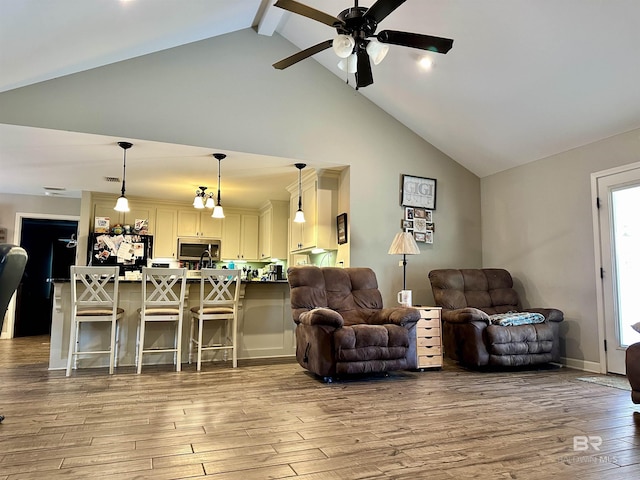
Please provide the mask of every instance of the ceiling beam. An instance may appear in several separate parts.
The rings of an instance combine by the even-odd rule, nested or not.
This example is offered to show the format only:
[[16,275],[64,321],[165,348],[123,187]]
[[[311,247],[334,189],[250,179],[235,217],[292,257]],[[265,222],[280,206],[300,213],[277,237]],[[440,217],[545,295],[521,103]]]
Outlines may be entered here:
[[257,32],[261,35],[272,36],[276,29],[286,10],[273,6],[272,2],[268,2],[268,3],[264,11],[259,20]]

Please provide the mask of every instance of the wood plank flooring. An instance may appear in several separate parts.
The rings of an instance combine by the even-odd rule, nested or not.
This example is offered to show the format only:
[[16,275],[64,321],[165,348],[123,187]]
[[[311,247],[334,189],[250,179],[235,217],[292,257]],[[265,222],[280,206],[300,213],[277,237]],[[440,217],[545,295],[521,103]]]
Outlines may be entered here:
[[[309,375],[293,361],[240,362],[238,370],[206,363],[200,373],[188,365],[178,374],[170,366],[144,369],[140,376],[131,369],[120,369],[110,377],[105,369],[80,369],[67,378],[62,371],[48,371],[48,336],[0,341],[0,412],[8,418],[0,426],[0,480],[56,479],[208,479],[240,480],[294,478],[298,480],[383,479],[410,480],[495,479],[640,479],[640,406],[633,405],[628,391],[575,380],[586,373],[568,369],[497,373],[469,372],[448,362],[442,371],[404,372],[325,385]],[[574,450],[574,436],[592,437],[594,443],[602,439],[599,451],[578,439],[577,446],[588,450]]]

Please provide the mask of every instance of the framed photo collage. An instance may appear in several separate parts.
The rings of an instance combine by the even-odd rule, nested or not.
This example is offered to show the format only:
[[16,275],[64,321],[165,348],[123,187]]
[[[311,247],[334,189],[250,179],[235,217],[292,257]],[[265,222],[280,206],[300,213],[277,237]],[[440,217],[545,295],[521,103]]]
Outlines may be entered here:
[[433,211],[428,209],[415,207],[404,207],[404,217],[401,222],[401,226],[403,230],[412,234],[416,242],[420,242],[430,244],[434,244],[434,232]]

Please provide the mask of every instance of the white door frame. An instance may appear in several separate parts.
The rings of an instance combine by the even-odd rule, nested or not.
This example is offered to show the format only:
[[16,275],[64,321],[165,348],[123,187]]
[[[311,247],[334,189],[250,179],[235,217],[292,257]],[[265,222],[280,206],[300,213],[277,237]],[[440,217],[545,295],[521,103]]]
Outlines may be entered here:
[[605,299],[604,283],[600,273],[603,262],[603,254],[600,234],[600,215],[598,207],[598,180],[605,177],[637,169],[640,169],[640,162],[634,163],[602,171],[591,173],[591,180],[592,212],[592,220],[594,240],[595,267],[594,271],[595,275],[597,313],[598,323],[598,335],[599,353],[600,373],[606,374],[608,370],[607,359],[605,348],[606,330]]
[[[14,228],[14,237],[13,242],[16,246],[20,244],[21,234],[23,219],[27,218],[32,219],[57,220],[61,220],[80,221],[80,216],[39,213],[16,212],[16,216]],[[15,325],[15,304],[16,296],[14,295],[8,306],[6,319],[5,323],[6,327],[4,332],[0,332],[0,339],[13,338]]]

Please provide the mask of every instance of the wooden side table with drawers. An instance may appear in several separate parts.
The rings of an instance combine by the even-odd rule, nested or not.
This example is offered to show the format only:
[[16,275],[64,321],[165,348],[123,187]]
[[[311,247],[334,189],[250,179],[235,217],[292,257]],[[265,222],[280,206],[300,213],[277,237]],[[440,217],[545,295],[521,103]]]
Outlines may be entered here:
[[443,354],[441,334],[441,307],[423,306],[413,306],[420,311],[421,317],[416,326],[416,335],[417,367],[421,372],[425,369],[438,368],[442,368],[443,364]]

